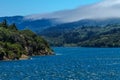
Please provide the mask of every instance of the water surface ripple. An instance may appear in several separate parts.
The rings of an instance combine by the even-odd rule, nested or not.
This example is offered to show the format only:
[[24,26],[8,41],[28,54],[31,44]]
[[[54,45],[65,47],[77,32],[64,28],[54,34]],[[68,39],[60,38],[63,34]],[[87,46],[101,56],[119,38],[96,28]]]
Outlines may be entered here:
[[120,48],[87,48],[73,47],[69,48],[61,47],[55,47],[57,48],[53,48],[55,52],[58,55],[52,56],[42,56],[32,57],[32,59],[30,60],[10,61],[0,61],[0,80],[120,80]]

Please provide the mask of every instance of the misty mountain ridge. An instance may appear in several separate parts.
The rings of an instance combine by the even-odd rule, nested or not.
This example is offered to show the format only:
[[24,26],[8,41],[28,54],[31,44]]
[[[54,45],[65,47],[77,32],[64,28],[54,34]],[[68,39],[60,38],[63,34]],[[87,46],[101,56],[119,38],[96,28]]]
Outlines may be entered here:
[[60,11],[49,13],[44,14],[40,14],[25,16],[25,19],[33,19],[33,20],[45,18],[45,19],[49,19],[54,18],[58,20],[58,21],[65,22],[74,22],[85,19],[101,19],[116,18],[120,18],[120,14],[119,16],[120,12],[119,10],[120,8],[120,1],[118,0],[104,0],[98,3],[87,5],[81,7],[75,8],[77,9],[66,10]]
[[35,32],[38,31],[40,31],[49,27],[52,26],[59,24],[60,23],[54,20],[56,19],[45,19],[31,20],[32,19],[27,20],[23,17],[25,16],[13,16],[9,17],[0,17],[0,21],[3,21],[5,18],[7,20],[8,24],[15,23],[17,23],[15,24],[19,27],[17,28],[21,30],[25,29],[29,29]]
[[73,26],[102,26],[110,24],[120,24],[120,10],[119,12],[120,4],[119,6],[120,2],[119,0],[103,0],[103,1],[93,4],[87,5],[80,7],[79,7],[75,9],[59,11],[50,13],[42,14],[31,15],[25,16],[18,16],[4,17],[0,17],[0,21],[3,21],[1,20],[6,19],[10,25],[10,23],[15,23],[18,27],[18,29],[25,29],[27,28],[35,32],[38,32],[51,27],[56,27],[61,25],[67,27],[65,26],[69,27],[70,25]]

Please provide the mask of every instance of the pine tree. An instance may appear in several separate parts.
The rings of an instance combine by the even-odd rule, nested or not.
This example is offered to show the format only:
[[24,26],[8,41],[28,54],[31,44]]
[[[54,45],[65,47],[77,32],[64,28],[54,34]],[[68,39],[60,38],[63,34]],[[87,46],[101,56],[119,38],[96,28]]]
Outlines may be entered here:
[[5,18],[1,24],[3,26],[1,27],[8,28],[7,20]]
[[11,24],[8,28],[12,30],[18,30],[15,23]]

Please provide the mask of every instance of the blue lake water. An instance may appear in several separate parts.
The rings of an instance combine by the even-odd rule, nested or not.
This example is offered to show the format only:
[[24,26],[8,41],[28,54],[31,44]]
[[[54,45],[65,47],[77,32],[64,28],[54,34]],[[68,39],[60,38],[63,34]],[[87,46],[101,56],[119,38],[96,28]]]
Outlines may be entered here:
[[56,54],[57,55],[51,56],[40,56],[34,57],[30,60],[8,61],[0,61],[0,80],[120,80],[120,48],[85,48],[73,47],[69,48],[61,47],[55,48],[53,48]]

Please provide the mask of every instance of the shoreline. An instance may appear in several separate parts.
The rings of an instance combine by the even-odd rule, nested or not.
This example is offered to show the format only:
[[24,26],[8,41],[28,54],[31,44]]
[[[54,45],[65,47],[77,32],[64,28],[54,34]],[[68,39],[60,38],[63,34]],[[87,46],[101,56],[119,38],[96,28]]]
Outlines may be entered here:
[[22,54],[20,58],[18,59],[21,60],[26,60],[30,58],[31,57],[23,54]]
[[[30,60],[33,59],[31,58],[35,56],[30,56],[29,56],[22,54],[20,58],[18,59],[13,59],[15,60],[9,59],[5,57],[3,58],[5,59],[1,60],[0,61],[13,61],[26,60]],[[52,54],[50,55],[34,55],[37,56],[51,56],[56,54]]]

